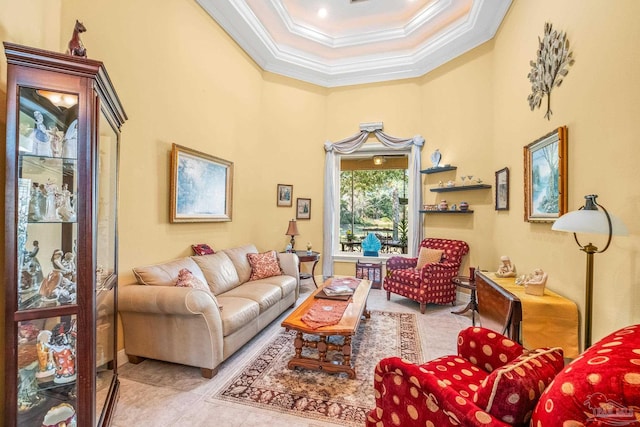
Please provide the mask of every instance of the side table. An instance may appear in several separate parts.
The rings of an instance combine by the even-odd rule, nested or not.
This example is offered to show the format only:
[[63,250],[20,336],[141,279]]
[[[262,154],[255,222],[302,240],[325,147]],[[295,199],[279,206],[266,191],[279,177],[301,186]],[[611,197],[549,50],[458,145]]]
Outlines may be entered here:
[[299,259],[299,263],[314,262],[311,270],[311,274],[307,273],[300,273],[300,279],[307,279],[311,278],[313,281],[317,289],[318,286],[315,279],[315,269],[318,262],[320,258],[320,253],[318,252],[312,251],[310,255],[305,249],[300,251],[295,251],[295,252]]
[[467,276],[457,276],[452,279],[452,283],[461,288],[470,289],[470,298],[469,302],[465,307],[460,310],[456,311],[452,311],[452,313],[460,315],[472,310],[472,326],[475,326],[475,315],[478,311],[478,306],[476,296],[476,287],[475,280]]

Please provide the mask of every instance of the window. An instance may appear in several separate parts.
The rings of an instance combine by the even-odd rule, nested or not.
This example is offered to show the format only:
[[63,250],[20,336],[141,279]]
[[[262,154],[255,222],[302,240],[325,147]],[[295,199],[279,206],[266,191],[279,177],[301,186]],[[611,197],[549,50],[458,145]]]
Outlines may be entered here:
[[409,189],[408,153],[395,150],[381,151],[364,154],[360,152],[340,156],[339,189],[339,208],[335,213],[339,236],[335,239],[336,245],[334,252],[338,255],[362,255],[361,241],[372,232],[381,242],[380,255],[407,253],[407,237],[409,217],[410,213],[407,206]]

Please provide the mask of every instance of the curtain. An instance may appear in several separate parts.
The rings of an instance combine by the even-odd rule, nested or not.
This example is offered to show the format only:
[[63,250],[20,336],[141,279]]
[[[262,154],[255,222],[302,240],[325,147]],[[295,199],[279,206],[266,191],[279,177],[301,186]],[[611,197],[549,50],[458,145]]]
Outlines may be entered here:
[[411,149],[408,170],[408,174],[414,178],[409,184],[408,193],[409,197],[408,208],[413,214],[408,224],[408,254],[413,257],[417,252],[418,246],[421,240],[422,230],[418,213],[422,195],[420,170],[421,166],[421,151],[425,139],[419,135],[407,139],[390,136],[379,130],[371,131],[363,130],[357,134],[334,143],[327,141],[324,146],[325,154],[324,203],[323,221],[324,233],[323,253],[325,254],[322,265],[323,275],[327,277],[333,275],[333,251],[336,241],[339,237],[334,234],[337,225],[335,212],[339,208],[336,190],[337,175],[339,171],[338,157],[335,153],[344,154],[349,154],[357,151],[368,138],[370,133],[374,133],[376,137],[384,146],[395,149]]

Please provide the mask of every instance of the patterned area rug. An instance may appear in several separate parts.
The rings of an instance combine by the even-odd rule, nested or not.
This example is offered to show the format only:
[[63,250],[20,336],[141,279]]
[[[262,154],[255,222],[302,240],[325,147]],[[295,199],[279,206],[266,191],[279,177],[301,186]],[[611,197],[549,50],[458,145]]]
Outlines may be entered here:
[[[293,341],[296,332],[283,330],[268,344],[235,376],[215,393],[212,398],[248,405],[346,426],[362,426],[365,422],[367,412],[375,406],[373,391],[373,376],[375,366],[380,359],[392,356],[400,356],[411,361],[420,362],[422,358],[415,314],[371,311],[371,317],[362,321],[352,343],[353,347],[352,361],[355,361],[356,379],[349,379],[346,373],[335,374],[298,368],[294,370],[287,369],[287,363],[294,354]],[[328,352],[328,358],[337,361],[342,360],[339,352]],[[330,337],[336,343],[342,342],[342,337]]]

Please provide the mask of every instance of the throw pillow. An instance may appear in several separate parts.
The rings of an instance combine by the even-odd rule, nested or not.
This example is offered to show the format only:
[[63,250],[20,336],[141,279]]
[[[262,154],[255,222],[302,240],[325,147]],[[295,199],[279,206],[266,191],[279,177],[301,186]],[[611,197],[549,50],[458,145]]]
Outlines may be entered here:
[[276,250],[273,250],[262,253],[249,253],[246,255],[251,266],[251,275],[249,281],[257,280],[274,276],[282,275],[283,273],[280,266],[277,255]]
[[192,249],[196,255],[201,256],[213,254],[216,252],[207,244],[201,243],[203,244],[196,244],[192,245]]
[[423,247],[421,247],[419,253],[417,262],[416,269],[420,270],[427,264],[440,262],[442,255],[444,252],[443,250],[439,250]]
[[511,362],[495,370],[483,380],[473,399],[477,406],[498,419],[512,425],[528,425],[530,419],[534,409],[542,393],[564,367],[563,351],[560,347],[548,349],[537,349],[518,357]]
[[212,296],[215,302],[219,309],[222,309],[222,306],[218,303],[217,299],[211,292],[207,284],[203,283],[203,281],[194,276],[192,272],[188,268],[184,268],[179,271],[175,286],[178,287],[188,287],[205,291]]

